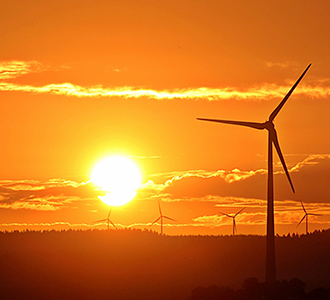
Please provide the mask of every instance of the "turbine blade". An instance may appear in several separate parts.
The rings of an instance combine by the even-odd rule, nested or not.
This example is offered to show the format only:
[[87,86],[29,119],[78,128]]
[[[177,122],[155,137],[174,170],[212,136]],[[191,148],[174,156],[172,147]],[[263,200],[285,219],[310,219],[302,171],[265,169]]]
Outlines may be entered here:
[[243,208],[238,212],[233,216],[235,217],[242,212],[245,208],[246,207]]
[[115,224],[110,220],[109,221],[115,228],[117,231],[117,228]]
[[319,216],[324,216],[321,214],[308,213],[308,215]]
[[305,213],[306,215],[307,213],[307,212],[304,206],[302,201],[300,201],[303,209]]
[[111,207],[108,214],[108,220],[110,217],[110,215],[112,211],[112,207]]
[[162,217],[176,222],[178,221],[176,220],[166,216],[164,216]]
[[162,217],[161,205],[160,207],[160,201],[158,199],[159,212]]
[[103,220],[99,220],[92,222],[95,223],[107,221],[109,220],[107,219],[101,219]]
[[233,217],[229,215],[221,212],[219,212],[219,213],[228,217]]
[[263,123],[252,122],[238,121],[225,120],[213,119],[197,118],[197,120],[215,122],[228,124],[235,125],[244,126],[249,127],[260,130],[265,129],[265,124]]
[[306,215],[304,215],[304,216],[301,220],[297,225],[296,227],[298,227],[303,221],[306,217]]
[[288,99],[292,93],[304,76],[310,67],[311,65],[310,63],[305,70],[295,83],[290,90],[283,99],[280,103],[271,114],[269,118],[269,121],[273,121],[274,119],[277,115]]
[[150,226],[151,226],[161,219],[161,216],[155,220]]
[[288,179],[292,189],[293,193],[295,193],[295,192],[292,181],[291,180],[286,164],[282,153],[280,148],[277,136],[276,130],[274,129],[268,134],[272,134],[273,136],[272,140],[277,152],[280,159],[286,175]]
[[233,219],[233,232],[236,233],[237,233],[237,229],[235,219]]

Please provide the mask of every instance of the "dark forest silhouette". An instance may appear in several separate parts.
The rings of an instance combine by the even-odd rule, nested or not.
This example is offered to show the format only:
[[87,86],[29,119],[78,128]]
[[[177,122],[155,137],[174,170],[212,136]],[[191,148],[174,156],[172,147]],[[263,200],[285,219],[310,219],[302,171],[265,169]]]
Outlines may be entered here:
[[288,280],[277,281],[273,292],[269,295],[267,287],[265,283],[261,283],[255,278],[249,278],[244,281],[242,288],[235,291],[233,288],[217,286],[203,287],[199,287],[195,288],[187,299],[188,300],[260,300],[264,299],[285,300],[330,300],[330,288],[325,288],[323,287],[314,289],[310,292],[306,292],[306,284],[302,281],[296,278]]
[[[191,299],[262,299],[257,298],[223,298],[198,297],[213,290],[218,294],[225,290],[234,296],[241,295],[247,289],[256,291],[262,289],[264,278],[265,248],[265,236],[164,236],[147,230],[121,229],[122,230],[50,231],[0,232],[0,291],[2,299],[144,299]],[[320,294],[330,287],[330,229],[308,235],[276,237],[278,276],[283,286],[293,278],[299,278],[304,286],[303,295]]]

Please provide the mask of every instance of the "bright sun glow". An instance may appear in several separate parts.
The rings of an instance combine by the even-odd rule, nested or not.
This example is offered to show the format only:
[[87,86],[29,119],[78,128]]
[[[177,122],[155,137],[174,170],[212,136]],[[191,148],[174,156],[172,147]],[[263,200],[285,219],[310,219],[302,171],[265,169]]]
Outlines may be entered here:
[[105,159],[98,163],[93,170],[91,177],[92,182],[99,187],[103,191],[107,194],[103,196],[99,196],[99,199],[107,205],[116,206],[124,205],[133,199],[136,195],[136,191],[140,185],[141,181],[141,176],[139,170],[133,162],[126,158],[118,156],[113,156]]

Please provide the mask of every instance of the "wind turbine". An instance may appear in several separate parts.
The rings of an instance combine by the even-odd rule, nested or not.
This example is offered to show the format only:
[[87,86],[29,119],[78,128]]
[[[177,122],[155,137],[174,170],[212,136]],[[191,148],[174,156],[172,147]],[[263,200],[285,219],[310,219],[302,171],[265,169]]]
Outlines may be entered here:
[[220,212],[218,213],[222,213],[221,214],[231,218],[233,219],[233,235],[234,237],[235,233],[237,233],[236,223],[235,220],[236,216],[242,212],[245,208],[242,208],[242,209],[235,214],[236,215],[231,215]]
[[310,63],[305,70],[280,103],[270,115],[268,121],[262,123],[239,121],[223,120],[213,119],[197,118],[198,120],[215,122],[249,127],[255,129],[261,130],[265,129],[268,130],[268,174],[267,197],[267,231],[266,254],[266,282],[272,285],[276,284],[276,273],[275,250],[274,223],[274,198],[273,175],[273,145],[274,145],[283,166],[286,175],[294,193],[294,188],[279,145],[277,134],[273,121],[297,86],[304,76],[311,65]]
[[151,226],[157,222],[157,221],[161,220],[161,235],[163,235],[163,219],[168,219],[176,222],[177,221],[169,217],[163,215],[162,212],[160,204],[160,201],[158,201],[159,211],[160,215],[151,225]]
[[303,201],[300,201],[303,209],[305,213],[305,214],[298,224],[297,223],[297,227],[302,223],[305,218],[306,220],[306,236],[308,233],[308,216],[311,215],[317,216],[321,216],[322,215],[311,213],[307,213],[307,212],[302,202]]
[[108,215],[106,219],[99,220],[94,222],[94,223],[107,221],[107,229],[110,230],[110,222],[117,231],[117,228],[114,223],[110,220],[110,215],[112,210],[112,206],[109,211]]

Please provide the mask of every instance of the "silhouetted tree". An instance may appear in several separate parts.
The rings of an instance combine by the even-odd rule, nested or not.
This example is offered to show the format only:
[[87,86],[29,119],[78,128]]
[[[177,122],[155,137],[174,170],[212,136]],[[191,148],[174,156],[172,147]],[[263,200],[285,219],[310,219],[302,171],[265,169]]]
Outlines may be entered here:
[[306,299],[305,290],[305,288],[306,284],[302,281],[296,278],[294,278],[288,281],[286,280],[278,281],[276,285],[275,292],[275,299],[278,300],[302,300]]
[[242,289],[235,291],[231,289],[217,286],[203,287],[199,287],[193,290],[191,296],[186,300],[213,300],[217,299],[220,300],[224,299],[229,300],[262,300],[266,299],[277,300],[322,300],[329,299],[326,288],[314,290],[311,294],[311,299],[305,292],[305,288],[306,284],[300,280],[296,278],[289,280],[277,281],[275,288],[269,289],[265,283],[259,283],[256,278],[249,278],[244,281]]
[[245,279],[243,285],[242,290],[237,291],[238,296],[238,300],[239,299],[255,300],[264,299],[266,293],[265,289],[265,285],[258,282],[258,279],[253,277],[254,278],[249,278]]
[[187,298],[187,300],[237,300],[236,296],[235,291],[229,288],[223,287],[221,287],[213,285],[214,286],[206,287],[198,287],[193,290],[190,297]]
[[329,300],[330,298],[330,288],[327,288],[321,287],[313,290],[309,293],[307,299],[310,300]]

